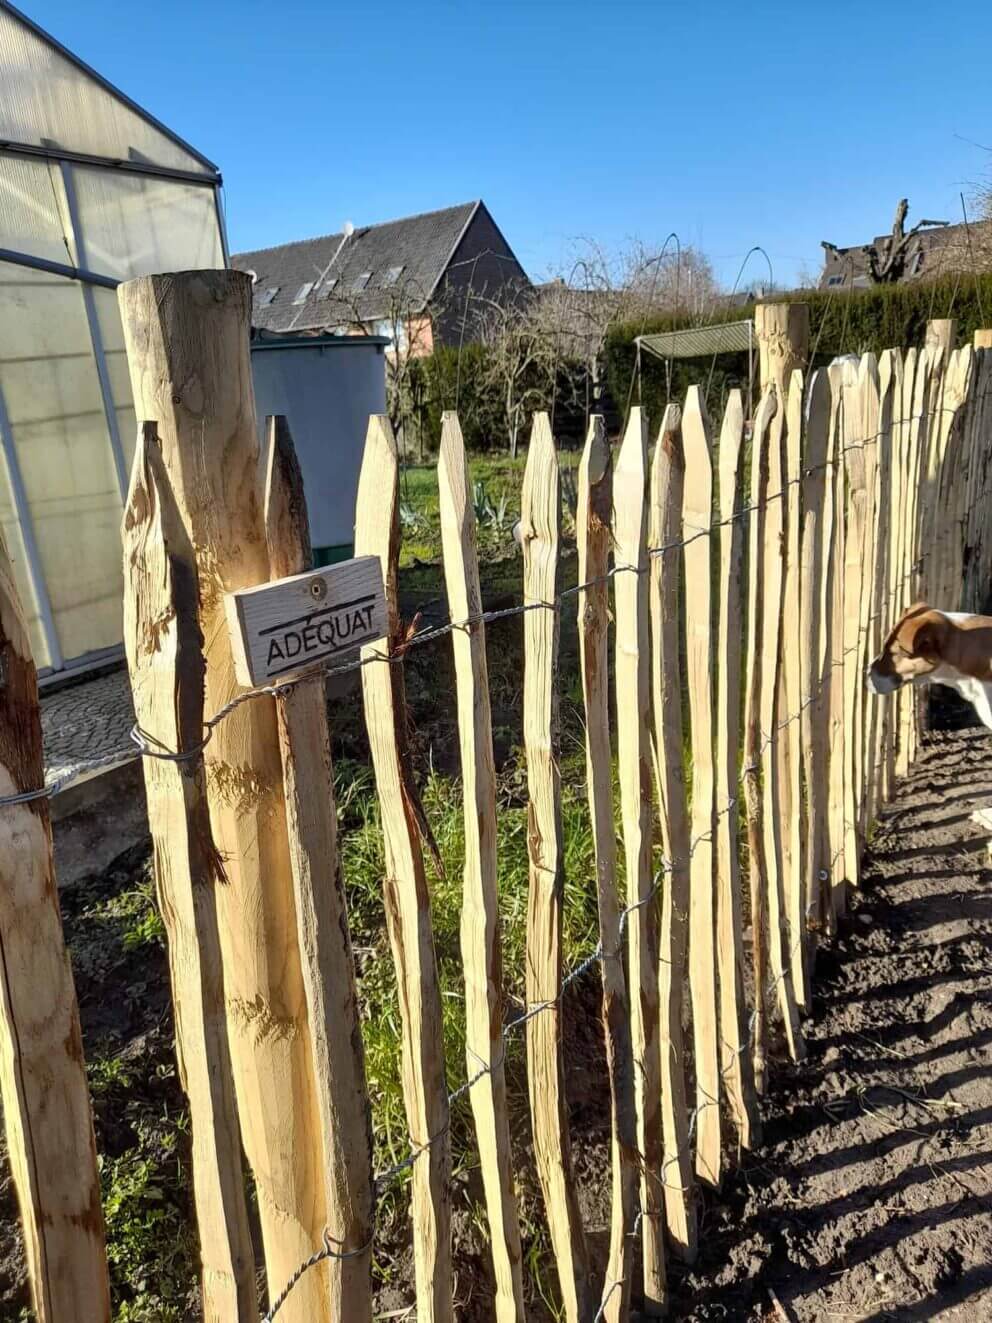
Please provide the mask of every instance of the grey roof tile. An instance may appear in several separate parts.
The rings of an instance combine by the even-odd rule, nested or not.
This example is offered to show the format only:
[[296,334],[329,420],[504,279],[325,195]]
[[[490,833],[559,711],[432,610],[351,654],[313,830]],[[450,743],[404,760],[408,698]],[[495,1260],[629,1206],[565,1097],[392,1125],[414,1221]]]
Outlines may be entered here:
[[[406,311],[419,311],[427,301],[447,265],[460,238],[480,203],[473,202],[380,224],[357,228],[345,242],[342,234],[329,235],[231,256],[234,268],[253,271],[256,276],[253,322],[258,327],[274,331],[307,331],[388,317],[401,301]],[[306,284],[311,286],[300,303],[295,302]],[[369,275],[362,289],[361,276]]]

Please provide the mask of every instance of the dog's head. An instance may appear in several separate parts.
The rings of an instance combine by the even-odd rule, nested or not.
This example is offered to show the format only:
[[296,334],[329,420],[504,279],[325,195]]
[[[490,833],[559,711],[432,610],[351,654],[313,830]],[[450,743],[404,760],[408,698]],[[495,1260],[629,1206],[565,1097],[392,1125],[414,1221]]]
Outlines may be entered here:
[[932,673],[941,663],[944,640],[950,625],[944,616],[924,603],[917,603],[908,609],[900,618],[888,636],[879,655],[869,666],[866,679],[869,688],[879,694],[892,693],[906,683],[923,678]]

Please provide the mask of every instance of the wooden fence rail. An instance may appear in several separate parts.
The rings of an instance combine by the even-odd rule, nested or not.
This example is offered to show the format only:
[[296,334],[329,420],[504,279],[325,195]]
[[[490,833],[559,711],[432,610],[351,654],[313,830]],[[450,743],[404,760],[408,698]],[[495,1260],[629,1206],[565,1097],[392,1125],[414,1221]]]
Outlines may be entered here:
[[[358,502],[355,550],[381,569],[387,635],[342,664],[359,668],[384,841],[383,907],[397,980],[409,1158],[373,1178],[368,1099],[331,775],[328,704],[317,672],[249,692],[235,682],[224,595],[306,571],[309,555],[305,503],[285,421],[271,420],[266,465],[260,465],[248,374],[248,278],[232,272],[145,278],[120,291],[135,397],[144,418],[125,515],[125,635],[146,777],[158,896],[168,940],[181,1081],[189,1099],[205,1319],[258,1318],[242,1148],[256,1188],[271,1318],[350,1323],[371,1317],[376,1193],[385,1177],[410,1168],[416,1316],[442,1323],[455,1317],[451,1102],[468,1093],[498,1323],[523,1323],[528,1294],[518,1201],[520,1133],[508,1091],[506,1040],[523,1028],[534,1162],[565,1319],[578,1323],[666,1313],[669,1254],[693,1261],[704,1186],[717,1187],[736,1150],[759,1142],[759,1097],[778,1049],[800,1060],[818,947],[838,929],[872,824],[916,754],[920,708],[911,689],[877,701],[861,680],[899,611],[922,597],[945,609],[981,609],[992,586],[992,347],[953,348],[953,326],[933,324],[925,346],[811,368],[807,316],[795,306],[758,310],[763,394],[751,421],[734,391],[718,426],[697,387],[656,422],[634,407],[614,457],[601,419],[592,419],[578,474],[578,587],[565,587],[558,458],[548,417],[535,417],[522,492],[520,604],[524,645],[522,713],[527,770],[529,887],[524,1013],[506,1023],[486,625],[467,461],[457,416],[445,414],[437,475],[449,624],[412,634],[399,620],[399,458],[387,420],[370,420]],[[36,686],[5,554],[0,559],[0,958],[0,1081],[37,1314],[46,1323],[109,1318],[106,1263],[76,1012],[58,919],[41,766]],[[461,937],[467,1082],[449,1094],[422,809],[412,771],[402,656],[425,643],[452,649],[465,834]],[[611,1126],[609,1238],[602,1251],[582,1219],[571,1155],[563,992],[595,966],[600,969]],[[559,656],[565,597],[577,596],[588,803],[595,848],[587,886],[600,920],[597,949],[572,971],[562,965],[566,854],[561,811]]]

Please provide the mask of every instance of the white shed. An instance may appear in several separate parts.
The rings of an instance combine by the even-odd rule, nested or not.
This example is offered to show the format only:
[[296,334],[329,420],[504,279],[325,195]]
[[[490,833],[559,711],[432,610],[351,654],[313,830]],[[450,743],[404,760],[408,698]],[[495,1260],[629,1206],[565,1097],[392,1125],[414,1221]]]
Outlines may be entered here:
[[0,0],[0,523],[29,623],[37,666],[54,671],[101,660],[120,649],[122,578],[119,526],[136,429],[115,290],[119,281],[154,272],[226,266],[227,253],[220,199],[221,176],[215,166],[6,2]]

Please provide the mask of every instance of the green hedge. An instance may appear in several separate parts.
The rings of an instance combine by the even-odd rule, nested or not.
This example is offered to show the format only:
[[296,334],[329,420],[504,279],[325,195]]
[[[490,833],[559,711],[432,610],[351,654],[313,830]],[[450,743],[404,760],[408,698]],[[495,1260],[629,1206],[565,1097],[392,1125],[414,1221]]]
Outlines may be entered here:
[[[922,346],[927,320],[952,316],[958,322],[958,344],[971,343],[975,328],[992,325],[992,274],[977,277],[966,275],[933,281],[870,288],[846,293],[826,291],[801,291],[781,296],[784,301],[803,301],[810,305],[811,344],[815,349],[814,366],[821,366],[840,353],[880,352],[886,348]],[[682,328],[692,323],[664,316],[646,323],[618,325],[610,334],[605,349],[606,375],[610,393],[621,410],[626,403],[635,369],[635,336]],[[727,391],[735,385],[748,386],[747,354],[738,354],[673,362],[671,397],[680,399],[690,384],[712,382],[708,394],[711,408],[720,404]],[[641,401],[655,418],[666,401],[666,364],[648,355],[642,356]],[[730,310],[724,308],[707,320],[714,324],[753,317],[754,303]]]
[[[507,450],[509,442],[500,386],[487,379],[486,348],[478,343],[467,343],[460,349],[440,346],[432,354],[412,362],[408,386],[404,393],[404,418],[412,444],[418,444],[421,426],[426,450],[435,451],[440,443],[441,417],[444,411],[457,409],[467,450],[478,452]],[[535,390],[524,413],[525,424],[519,440],[522,445],[528,440],[530,415],[539,408],[550,409],[554,403],[556,436],[571,440],[581,433],[584,422],[584,376],[581,367],[563,361],[559,368],[557,388],[553,393],[536,378],[527,384]]]

